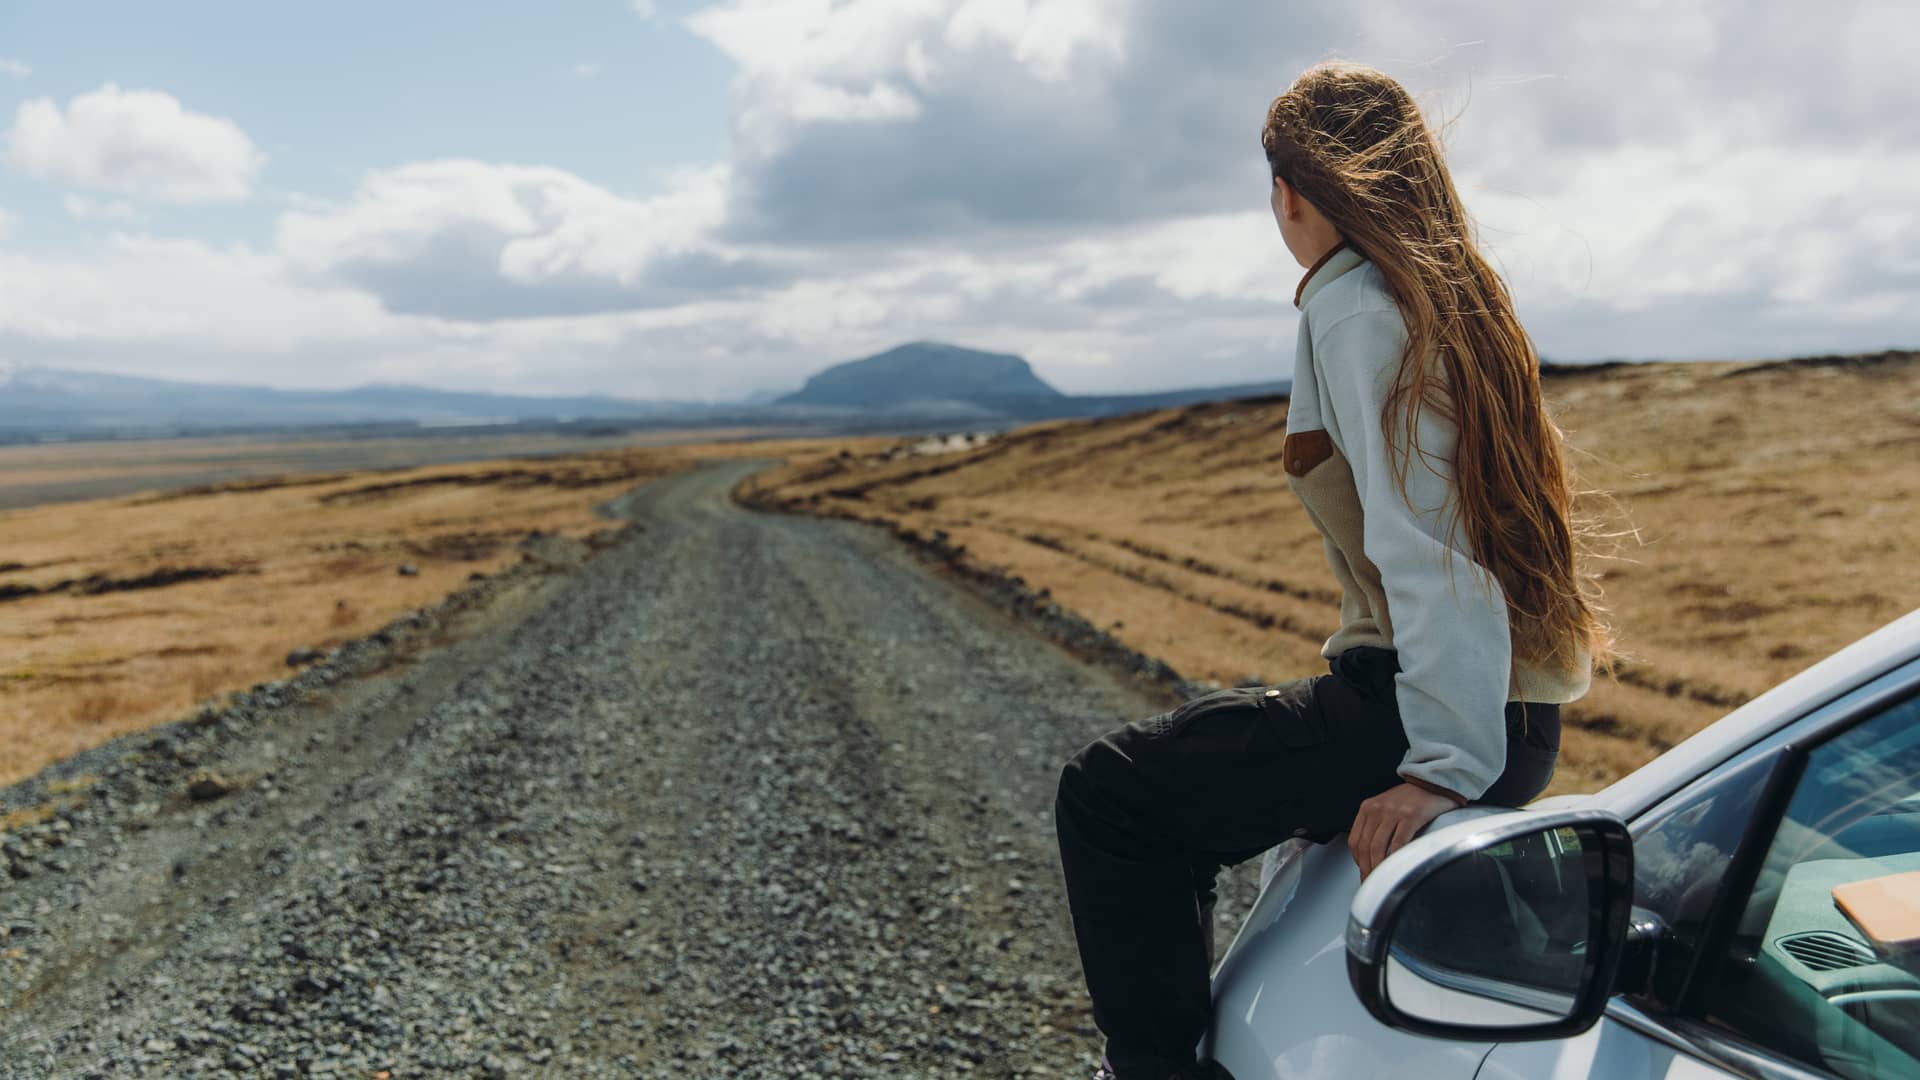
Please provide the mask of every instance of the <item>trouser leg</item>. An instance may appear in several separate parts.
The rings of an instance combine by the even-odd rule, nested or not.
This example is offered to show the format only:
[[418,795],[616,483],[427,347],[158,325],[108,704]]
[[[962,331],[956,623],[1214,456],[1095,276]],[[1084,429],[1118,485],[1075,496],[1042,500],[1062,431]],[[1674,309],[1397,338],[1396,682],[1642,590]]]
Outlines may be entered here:
[[1559,706],[1551,703],[1509,702],[1506,707],[1508,738],[1505,769],[1500,777],[1475,801],[1492,805],[1519,806],[1538,796],[1550,783],[1555,770],[1560,742],[1561,722]]
[[1193,1062],[1193,1048],[1206,1025],[1209,1004],[1207,960],[1191,867],[1170,837],[1157,836],[1110,818],[1098,795],[1076,790],[1077,784],[1064,782],[1055,810],[1071,911],[1097,1026],[1108,1036],[1107,1055],[1121,1077],[1162,1079]]
[[1215,959],[1215,925],[1214,914],[1218,897],[1218,875],[1223,866],[1216,860],[1203,858],[1191,864],[1193,886],[1196,897],[1197,920],[1200,932],[1199,936],[1205,950],[1204,967],[1211,974]]
[[1128,725],[1085,747],[1063,770],[1055,809],[1070,909],[1096,1022],[1107,1038],[1107,1054],[1120,1076],[1160,1079],[1191,1064],[1210,1015],[1212,877],[1219,866],[1236,864],[1293,835],[1324,839],[1349,827],[1360,802],[1398,782],[1394,771],[1406,746],[1390,696],[1330,673],[1262,689],[1225,691],[1194,700],[1167,714]]

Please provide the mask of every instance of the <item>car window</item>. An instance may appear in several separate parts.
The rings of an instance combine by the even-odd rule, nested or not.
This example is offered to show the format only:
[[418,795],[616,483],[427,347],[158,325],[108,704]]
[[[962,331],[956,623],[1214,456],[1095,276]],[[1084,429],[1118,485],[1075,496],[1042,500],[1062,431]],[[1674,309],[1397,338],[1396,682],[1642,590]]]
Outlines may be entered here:
[[1698,990],[1688,997],[1704,1019],[1800,1061],[1848,1078],[1920,1077],[1920,697],[1898,703],[1811,751],[1766,849],[1752,890],[1724,943],[1715,945]]
[[1628,995],[1635,1004],[1652,1013],[1665,1012],[1680,996],[1715,911],[1723,905],[1722,890],[1736,852],[1753,825],[1762,798],[1776,774],[1786,767],[1791,754],[1783,749],[1754,758],[1719,774],[1635,832],[1634,906],[1657,918],[1665,929],[1660,959],[1644,992]]

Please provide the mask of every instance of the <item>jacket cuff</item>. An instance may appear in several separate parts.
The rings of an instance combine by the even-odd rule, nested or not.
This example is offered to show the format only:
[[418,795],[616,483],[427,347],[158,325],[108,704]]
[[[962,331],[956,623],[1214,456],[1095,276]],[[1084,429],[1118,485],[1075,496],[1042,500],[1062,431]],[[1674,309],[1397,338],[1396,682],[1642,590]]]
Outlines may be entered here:
[[1465,796],[1446,788],[1415,777],[1407,776],[1403,774],[1400,778],[1405,782],[1430,793],[1446,797],[1455,803],[1456,808],[1466,806],[1469,800]]

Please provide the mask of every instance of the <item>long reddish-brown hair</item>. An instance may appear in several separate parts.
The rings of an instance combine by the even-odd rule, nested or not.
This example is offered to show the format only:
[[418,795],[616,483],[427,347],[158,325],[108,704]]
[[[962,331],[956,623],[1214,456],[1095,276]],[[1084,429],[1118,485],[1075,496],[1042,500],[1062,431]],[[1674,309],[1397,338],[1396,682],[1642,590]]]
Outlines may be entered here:
[[1574,518],[1574,481],[1561,432],[1544,407],[1537,351],[1516,317],[1507,286],[1479,250],[1436,139],[1415,102],[1395,79],[1368,66],[1328,61],[1311,67],[1270,104],[1261,139],[1272,172],[1327,218],[1351,247],[1377,266],[1405,321],[1408,339],[1401,370],[1380,418],[1391,444],[1397,421],[1406,438],[1393,472],[1404,496],[1407,466],[1416,450],[1417,408],[1432,407],[1456,424],[1458,437],[1453,468],[1470,555],[1499,582],[1505,594],[1516,657],[1568,671],[1584,646],[1596,667],[1611,673],[1618,658],[1595,578],[1584,570],[1587,524]]

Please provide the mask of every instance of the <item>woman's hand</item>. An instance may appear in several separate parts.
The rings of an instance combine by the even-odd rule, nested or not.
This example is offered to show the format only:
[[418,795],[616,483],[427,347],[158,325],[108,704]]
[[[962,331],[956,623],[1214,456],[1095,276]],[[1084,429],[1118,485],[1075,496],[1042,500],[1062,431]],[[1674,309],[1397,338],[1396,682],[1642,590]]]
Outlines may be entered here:
[[1389,854],[1411,840],[1418,832],[1442,813],[1457,808],[1454,800],[1405,782],[1362,802],[1349,835],[1349,845],[1363,880]]

